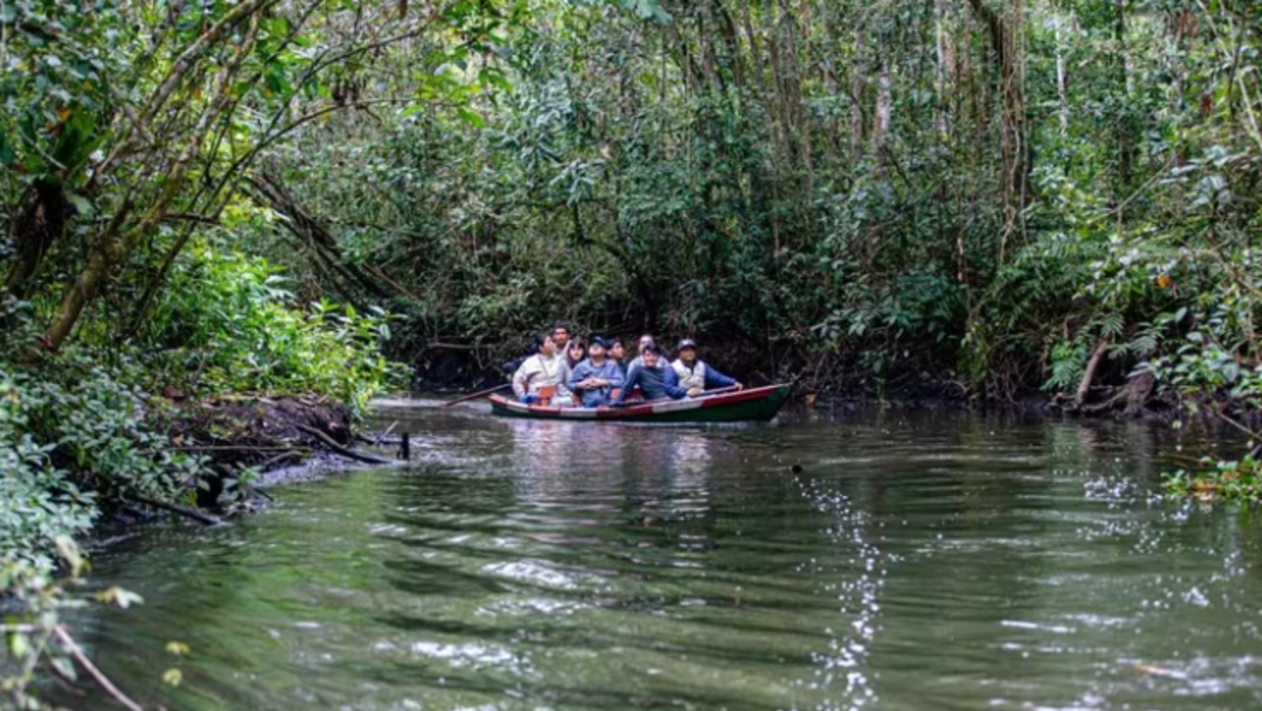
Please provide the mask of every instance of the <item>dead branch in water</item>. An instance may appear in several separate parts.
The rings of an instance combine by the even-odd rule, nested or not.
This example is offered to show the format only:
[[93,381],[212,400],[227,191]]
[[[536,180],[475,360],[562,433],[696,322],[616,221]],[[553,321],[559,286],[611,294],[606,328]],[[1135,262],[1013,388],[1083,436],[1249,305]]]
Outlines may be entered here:
[[136,501],[155,508],[162,509],[199,522],[209,526],[218,525],[224,523],[221,519],[191,508],[145,496],[130,495]]
[[1107,351],[1110,342],[1102,338],[1098,343],[1087,365],[1074,398],[1075,407],[1081,407],[1084,403],[1099,365]]
[[58,625],[52,631],[65,650],[97,683],[102,689],[121,705],[130,711],[144,711],[142,707],[119,690],[86,656],[81,649],[63,626]]
[[326,434],[318,429],[301,424],[294,424],[295,428],[314,437],[332,451],[342,456],[365,463],[374,464],[390,464],[389,460],[353,451],[338,443]]

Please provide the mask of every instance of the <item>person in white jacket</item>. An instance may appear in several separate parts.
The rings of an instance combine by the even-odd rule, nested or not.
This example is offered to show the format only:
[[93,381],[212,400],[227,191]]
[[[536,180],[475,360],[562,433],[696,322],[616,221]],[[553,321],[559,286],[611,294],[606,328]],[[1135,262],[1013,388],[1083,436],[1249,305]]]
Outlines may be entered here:
[[558,353],[551,333],[542,333],[535,337],[536,353],[525,359],[515,372],[512,379],[512,388],[517,399],[522,402],[537,402],[542,399],[541,390],[545,388],[553,388],[552,400],[557,404],[569,402],[572,398],[567,381],[569,373],[564,355]]

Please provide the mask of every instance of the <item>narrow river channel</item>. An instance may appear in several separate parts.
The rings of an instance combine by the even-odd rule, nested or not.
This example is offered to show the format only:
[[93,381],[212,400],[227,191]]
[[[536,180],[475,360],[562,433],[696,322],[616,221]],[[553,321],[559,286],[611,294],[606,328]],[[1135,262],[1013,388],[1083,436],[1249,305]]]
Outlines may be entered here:
[[[496,420],[473,407],[412,410],[400,424],[414,433],[412,466],[340,473],[325,481],[276,489],[277,503],[261,514],[223,528],[154,527],[93,562],[96,581],[137,591],[146,603],[129,611],[97,611],[84,621],[84,640],[105,671],[144,704],[178,711],[242,710],[673,709],[1250,709],[1262,707],[1262,526],[1257,514],[1169,503],[1158,499],[1160,473],[1178,446],[1168,431],[1141,425],[1037,423],[1010,417],[898,412],[827,418],[797,414],[776,425],[714,429]],[[102,708],[98,697],[62,700],[84,710]],[[170,666],[184,672],[178,689],[160,681]],[[180,659],[163,650],[173,640],[191,648]]]

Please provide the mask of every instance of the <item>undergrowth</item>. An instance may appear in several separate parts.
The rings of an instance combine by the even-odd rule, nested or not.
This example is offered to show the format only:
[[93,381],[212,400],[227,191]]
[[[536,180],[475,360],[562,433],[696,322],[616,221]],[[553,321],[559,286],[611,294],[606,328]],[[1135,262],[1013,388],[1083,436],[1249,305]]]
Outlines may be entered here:
[[[279,272],[262,259],[206,248],[192,251],[176,265],[171,286],[154,306],[152,322],[136,339],[121,338],[119,326],[103,317],[83,322],[79,340],[54,352],[36,350],[32,315],[46,305],[7,301],[0,315],[11,336],[0,343],[0,501],[0,604],[8,614],[4,626],[8,663],[0,656],[0,707],[43,708],[28,684],[42,668],[67,678],[76,672],[67,656],[74,645],[58,613],[84,601],[70,589],[83,587],[84,561],[74,544],[113,510],[148,500],[191,500],[196,484],[213,473],[207,460],[173,447],[167,432],[180,412],[172,400],[233,397],[312,396],[346,404],[361,416],[371,396],[398,383],[398,368],[379,355],[379,343],[390,336],[387,313],[363,313],[323,301],[301,305]],[[123,591],[104,591],[102,601],[126,603],[130,598]]]

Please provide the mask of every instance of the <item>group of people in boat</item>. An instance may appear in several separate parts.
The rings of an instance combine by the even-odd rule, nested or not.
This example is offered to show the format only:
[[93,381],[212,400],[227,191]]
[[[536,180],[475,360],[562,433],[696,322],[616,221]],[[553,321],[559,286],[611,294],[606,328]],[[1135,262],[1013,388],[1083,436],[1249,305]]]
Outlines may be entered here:
[[621,339],[596,336],[585,342],[582,338],[571,338],[568,327],[558,322],[551,331],[538,334],[534,341],[534,352],[522,361],[512,376],[512,388],[519,402],[531,404],[592,407],[620,405],[634,396],[646,400],[679,399],[698,396],[712,389],[742,389],[742,384],[699,359],[697,344],[691,339],[684,338],[675,346],[676,356],[673,362],[650,335],[644,335],[637,341],[635,357],[628,361],[625,346]]

